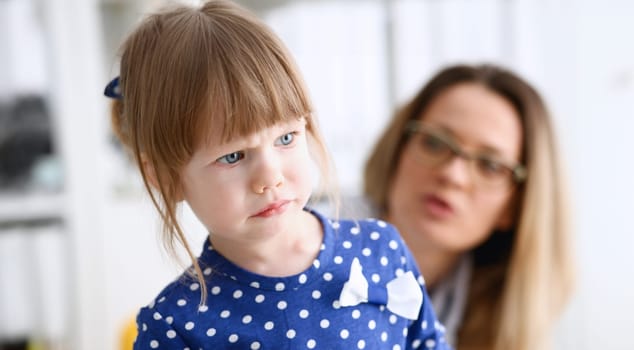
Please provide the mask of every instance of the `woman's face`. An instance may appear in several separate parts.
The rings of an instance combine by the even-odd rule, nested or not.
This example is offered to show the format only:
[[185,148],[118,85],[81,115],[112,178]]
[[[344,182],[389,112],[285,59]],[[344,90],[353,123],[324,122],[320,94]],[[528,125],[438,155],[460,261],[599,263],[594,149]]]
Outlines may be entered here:
[[421,123],[433,136],[426,136],[421,132],[414,133],[405,146],[388,194],[388,219],[396,225],[410,246],[426,247],[422,249],[456,254],[470,250],[484,241],[495,228],[507,228],[513,223],[512,212],[512,201],[515,191],[511,181],[496,182],[487,180],[487,168],[471,160],[453,154],[446,161],[432,164],[421,160],[421,146],[433,152],[443,145],[438,140],[448,141],[466,154],[477,158],[512,165],[519,163],[522,150],[522,126],[519,116],[513,107],[506,99],[481,85],[473,83],[461,83],[446,90],[437,96],[419,118]]

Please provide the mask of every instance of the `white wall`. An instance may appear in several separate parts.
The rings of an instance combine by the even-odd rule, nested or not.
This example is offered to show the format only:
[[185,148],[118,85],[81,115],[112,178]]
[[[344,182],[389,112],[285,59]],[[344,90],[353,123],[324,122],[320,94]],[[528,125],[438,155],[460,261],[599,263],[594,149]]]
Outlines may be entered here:
[[573,128],[573,137],[570,143],[573,169],[573,183],[577,191],[577,219],[581,265],[582,269],[581,292],[578,304],[583,311],[579,316],[585,319],[583,332],[576,332],[592,346],[613,349],[634,349],[634,339],[629,334],[634,323],[634,281],[630,267],[633,263],[634,229],[631,224],[634,195],[634,158],[631,153],[634,148],[632,133],[634,129],[634,46],[630,37],[634,30],[634,24],[631,19],[634,12],[634,3],[614,1],[603,3],[585,1],[580,10],[577,19],[576,53],[578,57],[576,94],[577,114],[566,119]]

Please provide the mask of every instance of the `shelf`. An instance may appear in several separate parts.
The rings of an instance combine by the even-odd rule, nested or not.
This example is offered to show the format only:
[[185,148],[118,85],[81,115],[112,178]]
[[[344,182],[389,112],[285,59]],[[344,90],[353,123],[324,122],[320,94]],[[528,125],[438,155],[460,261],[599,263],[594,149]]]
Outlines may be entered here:
[[4,193],[0,192],[0,228],[4,228],[16,226],[39,226],[48,224],[59,223],[63,221],[64,196],[60,193],[30,193],[26,194],[16,193]]

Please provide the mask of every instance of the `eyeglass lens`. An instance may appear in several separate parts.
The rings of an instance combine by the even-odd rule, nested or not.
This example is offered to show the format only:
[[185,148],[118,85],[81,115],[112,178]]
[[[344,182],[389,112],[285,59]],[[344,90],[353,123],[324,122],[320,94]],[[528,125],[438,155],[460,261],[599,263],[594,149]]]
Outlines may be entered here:
[[473,173],[478,181],[486,185],[493,185],[512,184],[513,180],[513,170],[508,166],[488,155],[484,154],[478,154],[472,155],[468,154],[463,150],[454,142],[448,138],[428,130],[419,130],[417,133],[419,138],[416,140],[418,157],[424,163],[431,166],[441,166],[455,157],[463,158],[468,161],[473,169]]

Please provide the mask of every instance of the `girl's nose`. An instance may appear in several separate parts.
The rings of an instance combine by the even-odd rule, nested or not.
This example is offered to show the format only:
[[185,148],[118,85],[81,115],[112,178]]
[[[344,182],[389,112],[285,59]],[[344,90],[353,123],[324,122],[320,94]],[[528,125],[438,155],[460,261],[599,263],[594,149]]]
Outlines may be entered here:
[[273,155],[264,155],[257,163],[253,170],[252,184],[251,185],[253,191],[257,194],[262,194],[271,189],[279,187],[282,185],[284,180],[279,160]]

